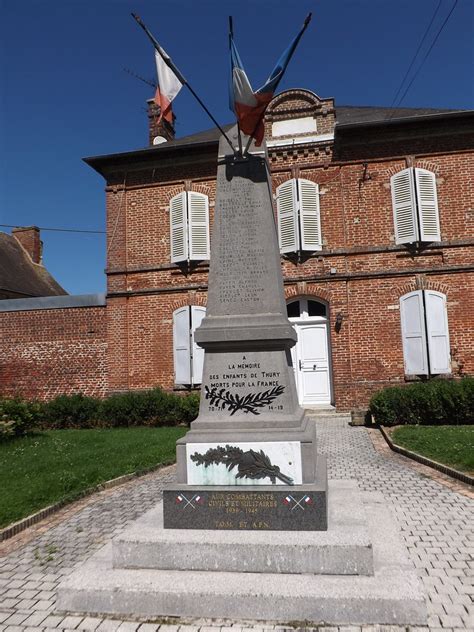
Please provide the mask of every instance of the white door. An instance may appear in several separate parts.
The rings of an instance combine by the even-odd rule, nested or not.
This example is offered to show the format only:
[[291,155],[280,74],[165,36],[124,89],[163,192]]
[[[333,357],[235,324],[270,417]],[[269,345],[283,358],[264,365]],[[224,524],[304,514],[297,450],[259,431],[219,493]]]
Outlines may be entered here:
[[294,348],[293,359],[300,405],[331,404],[331,390],[329,356],[327,322],[299,323],[294,325],[298,337],[298,341]]

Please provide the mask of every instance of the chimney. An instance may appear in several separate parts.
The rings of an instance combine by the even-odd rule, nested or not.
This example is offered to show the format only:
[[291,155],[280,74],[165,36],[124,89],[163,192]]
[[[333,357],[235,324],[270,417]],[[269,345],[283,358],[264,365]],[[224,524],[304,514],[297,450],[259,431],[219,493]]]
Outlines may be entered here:
[[154,99],[150,99],[147,101],[148,107],[149,131],[149,145],[156,145],[168,141],[173,140],[175,136],[174,122],[176,117],[173,112],[173,125],[163,118],[158,123],[160,112],[160,107],[155,103]]
[[35,226],[30,226],[28,227],[17,227],[12,230],[12,234],[28,254],[34,263],[38,264],[42,264],[42,252],[43,244],[40,238],[40,229]]

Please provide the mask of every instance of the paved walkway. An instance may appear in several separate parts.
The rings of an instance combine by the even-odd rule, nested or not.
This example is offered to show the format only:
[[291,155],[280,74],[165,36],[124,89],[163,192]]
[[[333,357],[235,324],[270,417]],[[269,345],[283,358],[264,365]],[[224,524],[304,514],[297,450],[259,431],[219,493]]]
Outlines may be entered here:
[[[426,591],[430,632],[474,631],[474,574],[473,497],[462,484],[447,486],[425,475],[420,467],[412,467],[412,462],[385,450],[375,450],[368,431],[363,428],[350,428],[346,421],[318,421],[319,451],[329,455],[329,478],[357,478],[361,490],[382,492],[391,508]],[[159,500],[163,485],[173,480],[174,468],[167,468],[111,490],[105,491],[68,508],[48,521],[0,544],[0,610],[0,632],[57,632],[61,630],[93,632],[158,632],[177,632],[178,625],[124,621],[102,618],[59,615],[55,613],[55,597],[58,583],[79,564]],[[221,628],[222,632],[236,632],[244,623],[199,621],[191,625],[180,625],[180,632],[215,632]],[[323,628],[324,632],[401,632],[406,627],[386,626]],[[262,631],[276,628],[249,623],[245,625]],[[428,628],[411,628],[412,632],[420,632]]]

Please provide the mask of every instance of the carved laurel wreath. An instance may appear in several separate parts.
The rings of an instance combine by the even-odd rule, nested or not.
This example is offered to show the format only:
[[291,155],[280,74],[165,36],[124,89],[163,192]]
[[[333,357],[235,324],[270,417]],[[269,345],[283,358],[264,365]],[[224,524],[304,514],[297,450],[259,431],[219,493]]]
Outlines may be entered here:
[[227,406],[231,416],[239,410],[243,410],[246,414],[250,412],[255,415],[261,414],[257,409],[268,405],[284,392],[285,387],[280,385],[268,390],[258,393],[251,393],[245,396],[231,393],[230,391],[223,388],[219,390],[215,387],[211,389],[206,385],[205,388],[205,398],[210,400],[210,405],[216,406],[222,410],[225,410]]
[[203,455],[198,452],[191,455],[190,459],[198,465],[202,465],[206,468],[212,464],[225,464],[228,471],[238,468],[238,472],[234,475],[237,479],[241,478],[258,479],[269,477],[272,483],[275,484],[277,478],[287,485],[294,485],[293,479],[281,472],[279,466],[272,464],[270,458],[261,450],[258,452],[251,449],[245,452],[240,448],[236,446],[227,445],[209,449]]

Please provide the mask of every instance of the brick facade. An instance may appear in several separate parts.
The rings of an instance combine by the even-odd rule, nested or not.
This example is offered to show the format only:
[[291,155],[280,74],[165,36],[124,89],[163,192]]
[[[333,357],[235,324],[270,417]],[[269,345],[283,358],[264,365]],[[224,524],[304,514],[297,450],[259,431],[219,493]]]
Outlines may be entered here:
[[[321,299],[328,304],[334,404],[342,411],[366,406],[371,393],[384,386],[405,383],[398,298],[407,292],[417,288],[437,289],[447,296],[453,376],[474,372],[472,311],[473,303],[473,196],[470,179],[473,169],[473,134],[464,121],[427,121],[381,127],[377,130],[343,128],[332,138],[337,111],[331,99],[321,100],[307,91],[293,90],[276,97],[267,114],[266,127],[274,193],[278,185],[291,178],[304,178],[319,184],[323,250],[300,257],[281,257],[287,297],[303,296]],[[108,261],[108,346],[109,389],[113,390],[140,389],[159,384],[169,389],[174,387],[172,323],[173,311],[184,304],[205,305],[208,263],[170,264],[169,199],[185,189],[209,195],[211,227],[215,203],[216,144],[172,153],[163,148],[155,158],[139,156],[111,157],[107,164],[93,164],[107,179],[107,214],[110,232],[115,229]],[[426,168],[436,173],[440,211],[442,241],[417,250],[395,245],[390,183],[391,175],[409,166]],[[310,116],[316,118],[318,140],[285,146],[288,136],[272,139],[272,122]],[[341,327],[336,327],[336,315],[342,317]]]
[[[473,289],[474,201],[472,178],[474,164],[472,115],[410,116],[404,120],[338,122],[338,109],[331,98],[322,100],[306,90],[290,90],[274,98],[266,116],[266,132],[273,189],[290,178],[303,178],[319,184],[322,250],[281,257],[286,296],[318,298],[328,305],[330,352],[333,402],[340,411],[366,407],[371,393],[387,385],[405,383],[398,298],[414,289],[432,289],[446,294],[453,377],[474,372],[474,293]],[[88,159],[88,163],[106,178],[107,236],[107,308],[99,316],[101,336],[95,335],[89,362],[90,378],[82,377],[83,390],[98,393],[150,388],[156,385],[174,389],[172,319],[174,310],[184,305],[206,305],[208,261],[170,264],[169,204],[172,197],[183,191],[196,191],[209,196],[210,226],[214,216],[217,145],[217,137],[196,136],[192,141],[173,141],[135,152]],[[408,167],[421,167],[436,174],[442,241],[415,248],[395,244],[390,182],[392,175]],[[294,133],[272,138],[273,122],[313,117],[316,122],[312,135]],[[54,344],[57,334],[46,330],[43,345]],[[105,356],[107,365],[107,386],[103,380]],[[45,318],[61,319],[51,311]],[[72,347],[84,338],[66,342]],[[30,345],[37,349],[40,343],[32,339]],[[51,395],[44,386],[41,397]]]
[[6,397],[20,396],[32,399],[49,399],[60,394],[68,394],[79,392],[93,396],[104,396],[107,387],[106,366],[106,320],[105,307],[78,307],[65,309],[38,309],[0,312],[0,337],[1,341],[0,366],[0,393]]

